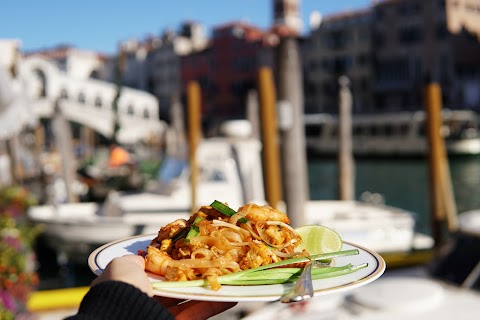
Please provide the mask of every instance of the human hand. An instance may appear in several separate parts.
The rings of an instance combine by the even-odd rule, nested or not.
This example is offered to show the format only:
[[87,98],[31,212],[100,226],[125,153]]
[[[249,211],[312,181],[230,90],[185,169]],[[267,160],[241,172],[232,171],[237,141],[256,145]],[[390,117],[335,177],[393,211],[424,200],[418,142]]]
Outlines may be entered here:
[[151,297],[153,296],[153,291],[152,286],[145,272],[145,260],[143,257],[132,254],[116,258],[111,261],[99,277],[92,282],[92,286],[105,281],[114,280],[124,282],[133,285]]
[[202,301],[188,300],[188,301],[177,299],[154,296],[156,297],[153,297],[169,310],[170,313],[174,316],[176,320],[204,320],[227,310],[233,307],[238,303],[234,302],[218,302]]
[[[145,272],[145,260],[143,257],[134,255],[127,255],[125,256],[116,258],[111,261],[99,277],[92,282],[92,286],[110,280],[121,281],[132,285],[136,287],[147,294],[152,298],[153,292],[152,286]],[[202,320],[207,319],[231,308],[237,304],[236,302],[218,302],[196,301],[192,300],[188,301],[170,298],[165,298],[156,296],[155,299],[165,307],[174,315],[176,320]]]

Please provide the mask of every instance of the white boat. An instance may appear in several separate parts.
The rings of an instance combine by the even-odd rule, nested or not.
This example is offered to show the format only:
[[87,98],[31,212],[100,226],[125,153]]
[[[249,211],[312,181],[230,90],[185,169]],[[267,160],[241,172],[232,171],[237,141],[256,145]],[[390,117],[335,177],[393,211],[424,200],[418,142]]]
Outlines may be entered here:
[[[126,193],[112,192],[101,206],[96,203],[66,203],[54,205],[44,205],[31,207],[28,214],[32,221],[44,225],[46,237],[53,248],[70,257],[83,259],[95,247],[119,239],[140,234],[157,233],[160,227],[177,219],[189,217],[192,209],[188,167],[184,159],[167,159],[160,171],[160,178],[153,192]],[[227,203],[233,207],[238,207],[247,202],[263,203],[265,196],[261,176],[260,159],[255,158],[260,155],[260,143],[253,139],[234,140],[223,138],[206,139],[199,145],[197,153],[200,175],[196,193],[197,206],[209,204],[217,199]]]
[[[141,234],[155,234],[163,225],[180,218],[189,218],[192,208],[188,166],[183,159],[166,159],[159,173],[159,179],[148,188],[151,192],[128,193],[112,192],[102,206],[95,203],[69,203],[54,205],[34,206],[29,211],[29,217],[35,222],[45,225],[45,234],[54,248],[70,257],[84,259],[94,247],[119,239]],[[207,205],[216,200],[228,203],[233,209],[250,202],[264,205],[265,201],[260,141],[251,138],[231,137],[206,139],[200,145],[197,152],[197,158],[201,174],[197,188],[197,207]],[[308,224],[321,224],[333,228],[345,239],[379,252],[408,251],[413,249],[431,247],[431,237],[422,237],[428,241],[419,242],[415,230],[415,217],[411,212],[383,205],[344,201],[308,201],[305,208]]]
[[[390,113],[380,114],[356,114],[352,116],[352,135],[353,141],[352,146],[354,155],[361,156],[426,156],[428,149],[426,135],[426,116],[424,111]],[[480,140],[478,115],[474,111],[466,110],[443,110],[442,114],[443,120],[442,133],[445,140],[448,155],[473,155],[480,154]],[[306,145],[310,153],[321,155],[338,155],[338,116],[330,114],[306,114],[305,119]]]
[[459,228],[462,232],[474,234],[480,236],[480,209],[472,209],[474,210],[469,210],[460,214],[459,214],[458,218]]
[[432,237],[415,231],[415,215],[411,212],[403,209],[382,204],[377,204],[355,201],[308,201],[305,210],[309,224],[316,224],[325,226],[337,231],[342,238],[351,242],[371,249],[380,253],[403,252],[408,252],[412,250],[423,250],[432,248],[434,243]]

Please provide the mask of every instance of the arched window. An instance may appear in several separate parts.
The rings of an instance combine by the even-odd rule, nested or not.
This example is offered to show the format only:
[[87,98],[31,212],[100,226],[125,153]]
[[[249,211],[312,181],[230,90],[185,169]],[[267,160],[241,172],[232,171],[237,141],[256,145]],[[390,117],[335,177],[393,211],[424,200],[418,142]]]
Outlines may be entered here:
[[127,108],[127,113],[130,115],[134,115],[134,107],[131,105],[130,104]]
[[144,109],[143,114],[143,118],[148,119],[150,115],[149,116],[149,111],[148,109]]
[[82,92],[80,92],[78,96],[78,102],[79,102],[83,104],[84,104],[86,100],[85,98],[85,94]]
[[95,79],[101,79],[101,72],[98,70],[97,69],[93,70],[90,74],[90,78]]
[[95,106],[100,108],[101,106],[102,108],[102,101],[100,96],[97,96],[95,99],[95,103],[94,101]]
[[42,70],[36,68],[35,73],[37,76],[40,83],[40,87],[38,92],[38,96],[41,97],[46,97],[46,91],[47,83],[46,85],[47,80],[45,74]]
[[60,98],[64,99],[68,99],[68,91],[64,88],[62,88],[60,92]]

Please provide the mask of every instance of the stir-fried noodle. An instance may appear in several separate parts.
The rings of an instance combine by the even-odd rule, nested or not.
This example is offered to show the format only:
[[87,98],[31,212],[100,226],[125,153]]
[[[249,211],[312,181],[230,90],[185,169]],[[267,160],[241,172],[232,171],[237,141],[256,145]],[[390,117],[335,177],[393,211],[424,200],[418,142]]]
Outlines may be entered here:
[[146,261],[146,270],[164,276],[167,281],[182,281],[202,279],[207,279],[212,289],[217,290],[221,287],[216,278],[222,275],[253,268],[301,255],[308,255],[307,251],[296,252],[295,247],[301,242],[301,238],[289,224],[289,219],[286,214],[267,206],[261,206],[254,204],[246,204],[231,216],[220,212],[210,206],[204,206],[187,221],[183,220],[177,220],[161,228],[157,237],[153,239],[147,250]]

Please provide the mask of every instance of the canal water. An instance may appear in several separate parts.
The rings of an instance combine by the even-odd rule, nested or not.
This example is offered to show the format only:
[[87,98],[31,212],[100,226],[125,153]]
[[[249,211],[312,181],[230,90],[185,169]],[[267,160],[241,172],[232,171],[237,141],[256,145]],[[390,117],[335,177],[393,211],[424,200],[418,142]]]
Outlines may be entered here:
[[[385,204],[412,211],[415,215],[417,220],[417,230],[426,233],[430,233],[430,226],[429,213],[430,209],[429,198],[428,164],[426,158],[405,158],[395,159],[391,158],[371,159],[364,158],[355,160],[355,190],[356,200],[360,200],[363,192],[377,193],[383,196]],[[458,213],[473,209],[480,208],[480,156],[465,156],[449,158],[449,164],[455,200]],[[309,174],[310,196],[311,200],[331,200],[337,198],[337,160],[333,158],[310,158],[308,162]]]

